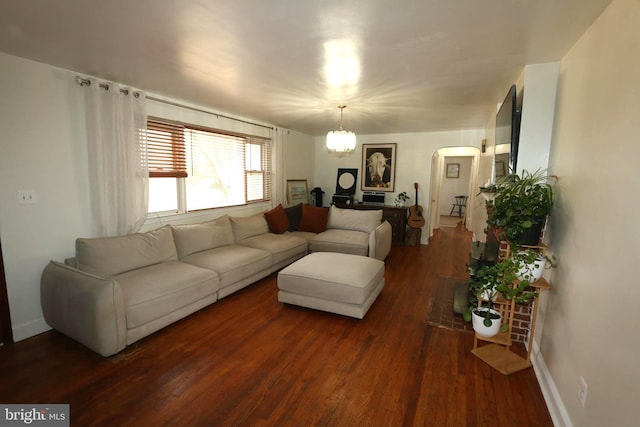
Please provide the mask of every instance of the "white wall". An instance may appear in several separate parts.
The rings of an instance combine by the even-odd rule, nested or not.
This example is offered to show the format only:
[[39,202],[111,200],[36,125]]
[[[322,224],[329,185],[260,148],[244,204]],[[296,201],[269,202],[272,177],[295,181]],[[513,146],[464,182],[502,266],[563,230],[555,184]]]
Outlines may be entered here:
[[[358,168],[358,181],[356,200],[361,200],[362,194],[361,188],[362,170],[362,144],[380,144],[397,143],[397,150],[395,188],[394,193],[386,193],[385,204],[392,205],[397,194],[404,191],[412,197],[411,203],[415,203],[415,196],[414,183],[418,182],[418,203],[423,206],[425,216],[429,218],[429,188],[431,173],[431,160],[434,153],[439,149],[445,147],[475,147],[480,148],[481,142],[484,137],[484,130],[465,130],[455,131],[391,134],[357,135],[357,144],[354,154],[341,158],[329,155],[325,149],[325,137],[317,137],[315,147],[315,169],[314,186],[320,186],[325,191],[324,204],[328,205],[335,190],[337,168]],[[427,245],[428,231],[422,231],[422,243]]]
[[[0,105],[0,143],[3,151],[0,157],[0,229],[14,339],[19,340],[48,329],[42,318],[39,297],[40,273],[51,258],[62,259],[73,254],[75,237],[90,233],[88,194],[85,138],[83,100],[71,72],[0,54],[0,91],[2,98]],[[19,205],[17,191],[30,188],[36,192],[37,204]]]
[[[541,352],[562,403],[563,424],[578,426],[638,426],[637,400],[640,389],[640,322],[637,314],[640,297],[637,268],[640,257],[640,235],[638,190],[640,186],[638,167],[640,156],[640,80],[640,3],[636,0],[614,0],[561,61],[555,124],[549,170],[560,178],[556,186],[557,196],[551,219],[550,234],[553,251],[559,259],[559,266],[554,272],[541,345]],[[577,398],[581,375],[588,383],[587,405],[582,408]]]
[[316,185],[310,185],[314,182],[315,161],[314,163],[315,147],[315,137],[300,133],[292,130],[288,138],[287,148],[284,153],[285,169],[285,179],[306,179],[309,185],[309,191]]
[[[76,73],[0,53],[0,92],[3,98],[0,107],[0,232],[14,339],[21,340],[49,329],[42,317],[39,288],[40,274],[50,259],[61,260],[74,254],[75,238],[91,236],[83,89],[73,81]],[[310,179],[313,175],[314,138],[292,131],[287,137],[287,145],[291,147],[293,155],[285,158],[285,173],[297,174],[304,171]],[[189,110],[183,110],[149,101],[149,114],[223,129],[247,132],[247,127],[233,128],[237,123]],[[241,212],[238,208],[212,211],[174,218],[152,219],[145,224],[143,231],[167,222],[192,222],[226,213],[247,214],[257,210],[264,210],[269,206],[261,205]],[[32,190],[36,192],[37,204],[18,204],[18,190]],[[297,159],[296,155],[302,155],[304,160]]]
[[519,91],[524,88],[522,109],[523,113],[520,128],[519,148],[516,169],[519,175],[523,169],[533,173],[538,169],[547,170],[550,149],[556,97],[559,62],[548,63],[527,65],[524,70],[524,82]]

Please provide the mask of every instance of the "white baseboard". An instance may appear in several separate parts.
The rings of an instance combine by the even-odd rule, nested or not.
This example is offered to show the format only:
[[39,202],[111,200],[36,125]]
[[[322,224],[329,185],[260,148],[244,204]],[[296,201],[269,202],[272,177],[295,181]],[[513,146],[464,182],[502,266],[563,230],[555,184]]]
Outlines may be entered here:
[[13,337],[14,341],[17,342],[34,336],[47,331],[52,328],[45,322],[44,318],[39,318],[17,325],[12,325],[12,329]]
[[532,364],[545,401],[551,416],[554,426],[559,427],[573,427],[573,425],[558,391],[554,381],[541,354],[537,341],[534,341],[531,357]]

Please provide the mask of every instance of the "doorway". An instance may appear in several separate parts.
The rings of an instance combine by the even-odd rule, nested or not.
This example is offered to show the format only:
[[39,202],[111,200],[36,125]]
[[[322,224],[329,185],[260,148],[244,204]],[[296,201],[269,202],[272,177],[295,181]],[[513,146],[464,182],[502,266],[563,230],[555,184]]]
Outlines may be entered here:
[[[472,201],[476,193],[474,189],[478,188],[477,180],[480,151],[477,147],[452,147],[439,149],[432,157],[431,174],[431,205],[429,221],[429,237],[433,236],[433,230],[445,226],[456,225],[461,222],[468,229],[473,229],[474,218],[473,213],[474,207]],[[453,207],[456,202],[455,196],[467,197],[464,207]]]

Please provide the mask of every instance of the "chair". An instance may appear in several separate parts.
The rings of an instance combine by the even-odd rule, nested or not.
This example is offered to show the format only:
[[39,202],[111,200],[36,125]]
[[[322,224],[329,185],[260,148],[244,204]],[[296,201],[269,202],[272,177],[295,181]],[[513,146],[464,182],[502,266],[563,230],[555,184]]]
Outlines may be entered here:
[[463,216],[463,210],[466,206],[468,196],[455,196],[455,202],[452,206],[450,213],[450,216],[453,216],[453,212],[457,210],[459,218]]

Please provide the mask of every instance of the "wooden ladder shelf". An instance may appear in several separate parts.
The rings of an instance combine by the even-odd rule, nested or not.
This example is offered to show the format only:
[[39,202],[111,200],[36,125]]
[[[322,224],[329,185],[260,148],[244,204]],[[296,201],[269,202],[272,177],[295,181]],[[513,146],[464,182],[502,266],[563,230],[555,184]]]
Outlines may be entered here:
[[[497,300],[493,303],[497,310],[501,313],[503,321],[503,325],[507,324],[508,330],[499,332],[496,336],[490,337],[485,337],[475,333],[472,353],[491,366],[503,374],[508,375],[525,369],[532,366],[530,360],[532,348],[532,341],[535,331],[535,326],[538,308],[538,298],[542,290],[551,289],[551,285],[543,278],[541,278],[530,285],[536,294],[532,302],[532,308],[529,333],[530,340],[526,356],[525,358],[513,352],[510,348],[512,344],[511,334],[515,309],[515,302],[506,300],[502,295],[498,296]],[[532,248],[540,249],[543,256],[546,252],[546,247],[541,245]],[[510,256],[510,247],[507,246],[506,251],[501,254],[503,256]],[[482,346],[478,345],[480,341],[490,343]]]

